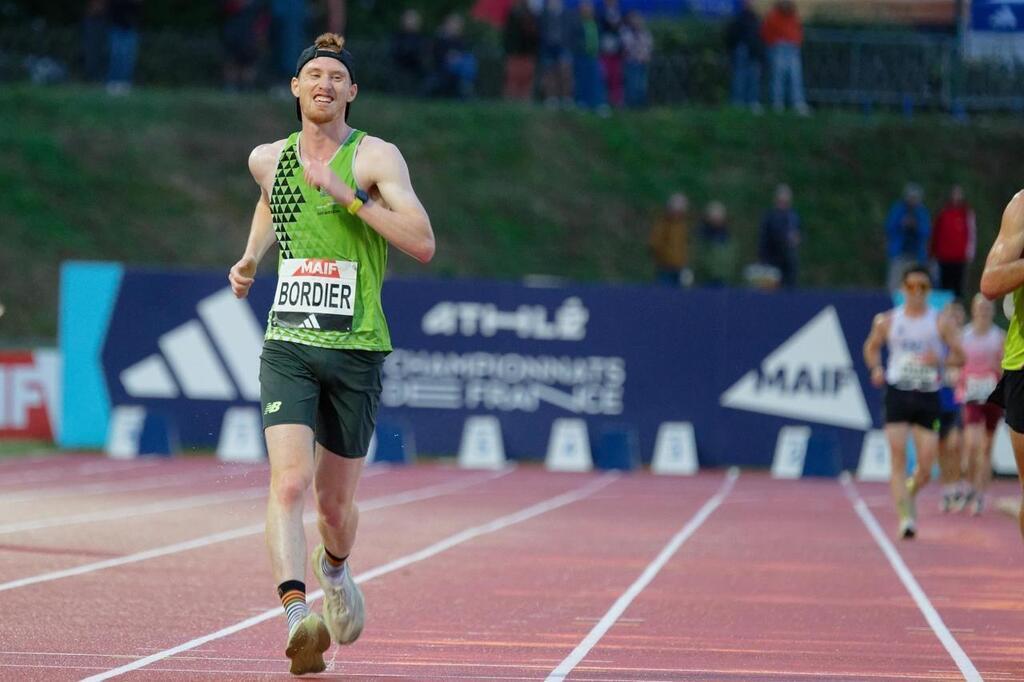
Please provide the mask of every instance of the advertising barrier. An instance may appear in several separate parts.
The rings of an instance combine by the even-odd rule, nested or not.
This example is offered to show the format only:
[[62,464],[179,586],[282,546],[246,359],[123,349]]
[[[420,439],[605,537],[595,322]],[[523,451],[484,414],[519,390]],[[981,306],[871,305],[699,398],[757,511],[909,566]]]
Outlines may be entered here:
[[0,439],[26,439],[54,441],[60,429],[60,365],[58,351],[50,349],[0,351]]
[[[382,292],[395,349],[386,362],[380,419],[409,431],[421,455],[458,453],[467,418],[488,415],[499,419],[503,450],[509,459],[543,459],[548,452],[553,425],[560,419],[584,420],[593,448],[604,442],[630,443],[649,464],[662,423],[690,423],[701,466],[742,465],[769,467],[781,426],[806,425],[844,467],[855,471],[865,432],[879,425],[879,394],[870,385],[858,352],[874,315],[891,305],[886,294],[829,292],[771,293],[729,289],[679,290],[648,286],[579,285],[537,288],[509,282],[391,278]],[[112,406],[139,405],[170,420],[183,445],[215,446],[230,407],[255,407],[259,400],[258,371],[264,324],[274,291],[272,276],[259,277],[247,301],[233,298],[223,273],[172,272],[125,269],[115,264],[68,263],[62,271],[61,345],[66,357],[65,445],[102,447]]]

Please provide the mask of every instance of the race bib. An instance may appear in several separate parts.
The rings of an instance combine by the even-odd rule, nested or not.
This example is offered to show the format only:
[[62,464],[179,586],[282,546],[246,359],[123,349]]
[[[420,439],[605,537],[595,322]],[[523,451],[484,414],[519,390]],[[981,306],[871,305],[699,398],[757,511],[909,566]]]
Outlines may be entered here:
[[923,363],[917,356],[907,355],[903,361],[896,367],[897,386],[905,386],[912,390],[936,390],[939,384],[939,372],[937,367]]
[[279,266],[277,287],[272,308],[277,322],[281,326],[346,331],[351,329],[357,293],[357,263],[349,261],[318,259],[284,259]]
[[965,402],[985,402],[995,389],[997,384],[997,379],[989,375],[985,376],[966,377],[964,398]]

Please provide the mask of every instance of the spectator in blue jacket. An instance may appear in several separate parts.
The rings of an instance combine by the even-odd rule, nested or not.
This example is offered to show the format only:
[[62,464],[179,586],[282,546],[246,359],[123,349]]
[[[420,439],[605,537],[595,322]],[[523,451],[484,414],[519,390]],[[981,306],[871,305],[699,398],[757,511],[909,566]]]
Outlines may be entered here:
[[900,288],[904,271],[912,264],[927,264],[927,252],[931,231],[931,220],[929,212],[923,203],[923,192],[920,186],[915,183],[909,183],[904,188],[903,197],[893,205],[889,212],[886,222],[886,229],[888,264],[887,286],[892,293]]

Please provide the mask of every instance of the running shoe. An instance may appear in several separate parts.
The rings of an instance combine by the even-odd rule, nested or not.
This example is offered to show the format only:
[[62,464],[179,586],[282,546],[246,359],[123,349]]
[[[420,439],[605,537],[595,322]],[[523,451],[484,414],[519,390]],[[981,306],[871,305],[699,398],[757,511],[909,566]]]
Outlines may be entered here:
[[956,495],[952,493],[944,493],[941,499],[939,508],[942,513],[949,513],[953,508],[956,503]]
[[899,537],[902,539],[913,539],[916,534],[916,525],[913,519],[906,517],[900,519],[899,532]]
[[984,500],[983,495],[979,494],[974,495],[970,505],[970,511],[971,515],[975,516],[979,516],[982,512],[984,507]]
[[365,619],[365,609],[363,595],[351,576],[351,572],[348,565],[340,578],[335,581],[325,576],[322,569],[322,564],[325,548],[322,543],[314,549],[311,560],[314,572],[324,593],[324,620],[332,638],[340,645],[346,645],[355,642],[361,634]]
[[290,630],[285,654],[291,660],[290,673],[294,675],[300,675],[323,672],[326,668],[322,654],[330,647],[331,640],[328,630],[319,614],[310,613],[305,618],[297,623]]

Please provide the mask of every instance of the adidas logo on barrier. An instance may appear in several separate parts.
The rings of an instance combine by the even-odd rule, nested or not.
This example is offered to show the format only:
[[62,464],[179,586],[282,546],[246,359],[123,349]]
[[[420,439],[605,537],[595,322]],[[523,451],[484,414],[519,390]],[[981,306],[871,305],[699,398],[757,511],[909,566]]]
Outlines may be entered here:
[[747,373],[721,396],[720,403],[725,407],[759,413],[799,419],[805,421],[862,430],[872,427],[872,421],[858,377],[855,371],[837,312],[833,306],[828,306],[819,313],[763,360],[760,367]]
[[120,372],[120,381],[129,395],[136,398],[156,398],[177,399],[182,394],[188,399],[230,401],[241,398],[247,401],[260,400],[259,361],[264,334],[250,306],[244,301],[236,299],[228,287],[200,301],[197,305],[198,319],[191,320],[161,335],[157,342],[160,352],[153,354]]

